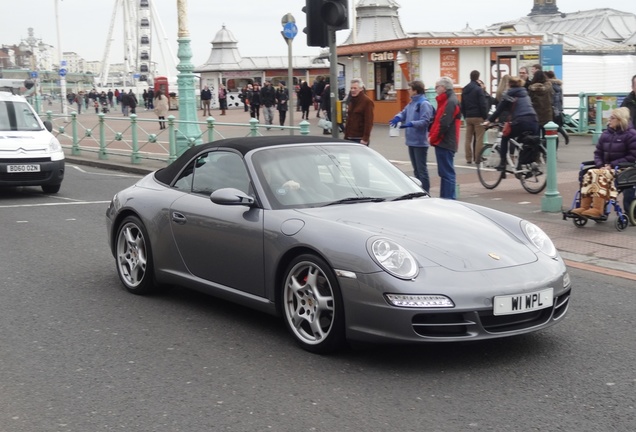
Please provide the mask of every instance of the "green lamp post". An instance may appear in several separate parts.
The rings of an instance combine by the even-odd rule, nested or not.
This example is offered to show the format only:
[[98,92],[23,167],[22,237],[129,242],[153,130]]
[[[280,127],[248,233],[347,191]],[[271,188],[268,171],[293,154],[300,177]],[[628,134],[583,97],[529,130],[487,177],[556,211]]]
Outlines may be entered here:
[[197,123],[197,113],[196,106],[194,64],[191,61],[192,53],[190,42],[187,18],[187,0],[177,0],[178,18],[178,44],[179,44],[177,56],[180,61],[176,68],[179,72],[177,80],[179,105],[179,121],[178,128],[176,132],[176,150],[178,156],[191,147],[202,143],[201,136],[202,134]]

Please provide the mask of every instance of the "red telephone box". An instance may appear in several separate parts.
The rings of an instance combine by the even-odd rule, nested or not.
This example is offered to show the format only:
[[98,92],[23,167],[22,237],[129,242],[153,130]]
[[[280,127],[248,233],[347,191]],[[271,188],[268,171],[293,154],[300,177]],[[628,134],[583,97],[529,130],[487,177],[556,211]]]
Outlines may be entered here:
[[174,110],[178,109],[178,100],[175,93],[174,96],[170,94],[168,78],[163,76],[159,76],[154,78],[154,90],[156,93],[159,89],[168,99],[169,103],[169,109]]
[[167,77],[159,76],[160,77],[155,77],[154,82],[154,90],[156,93],[159,89],[164,95],[169,96],[169,90],[168,79]]

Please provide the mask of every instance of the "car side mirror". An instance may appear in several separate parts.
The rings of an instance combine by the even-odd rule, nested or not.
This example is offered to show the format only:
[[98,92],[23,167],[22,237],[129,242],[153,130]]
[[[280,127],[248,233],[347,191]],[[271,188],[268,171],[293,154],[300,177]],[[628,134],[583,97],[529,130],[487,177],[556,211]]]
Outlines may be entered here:
[[233,188],[223,188],[215,191],[210,195],[210,199],[213,203],[221,205],[234,205],[253,206],[255,202],[254,198],[237,189]]
[[43,123],[46,129],[50,132],[52,132],[53,128],[52,123],[50,121],[46,120],[42,122]]

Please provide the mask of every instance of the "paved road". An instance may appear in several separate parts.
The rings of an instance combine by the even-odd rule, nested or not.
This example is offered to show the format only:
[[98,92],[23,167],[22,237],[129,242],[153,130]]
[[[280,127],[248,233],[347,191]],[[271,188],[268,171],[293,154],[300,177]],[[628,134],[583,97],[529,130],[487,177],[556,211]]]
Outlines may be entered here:
[[[518,180],[511,177],[506,179],[494,190],[487,190],[479,182],[474,165],[465,165],[462,140],[455,160],[460,188],[460,200],[484,205],[522,217],[536,223],[549,234],[564,257],[570,265],[606,272],[624,277],[636,279],[636,227],[630,227],[619,233],[614,226],[616,216],[612,214],[606,223],[589,223],[583,228],[575,227],[571,220],[563,221],[560,213],[548,213],[541,211],[541,203],[544,193],[533,195],[524,191]],[[578,186],[578,168],[581,161],[591,159],[594,148],[591,135],[572,136],[570,146],[560,145],[557,166],[558,191],[563,202],[562,209],[569,209]],[[412,174],[407,151],[402,138],[389,138],[388,125],[375,124],[370,145],[407,173]],[[160,161],[144,160],[141,165],[133,165],[128,158],[112,156],[106,161],[97,160],[97,153],[85,152],[79,157],[73,157],[67,152],[70,162],[87,163],[141,173],[149,172],[166,165]],[[153,113],[142,109],[138,110],[141,129],[140,138],[161,131]],[[246,124],[250,116],[241,109],[228,110],[226,116],[220,116],[219,110],[213,113],[217,123]],[[114,109],[109,115],[108,125],[111,132],[124,130],[128,124]],[[219,125],[217,129],[219,137],[246,136],[246,128]],[[429,167],[431,171],[431,191],[434,196],[439,190],[439,180],[436,174],[435,158],[432,150],[429,154]],[[82,124],[95,128],[97,118],[93,112],[79,115]],[[314,110],[310,114],[311,134],[321,134]],[[262,130],[263,135],[289,135],[290,131],[274,128],[270,131]],[[81,145],[89,145],[92,139],[84,138]],[[300,120],[300,113],[294,112],[296,125]],[[199,110],[199,120],[205,121]],[[170,113],[178,117],[178,112],[174,111]]]
[[0,191],[0,220],[3,226],[0,254],[0,431],[5,432],[93,432],[296,431],[453,432],[462,431],[529,432],[540,431],[633,432],[636,422],[634,382],[636,307],[632,281],[571,269],[575,290],[569,314],[563,322],[540,333],[492,341],[414,346],[364,346],[332,356],[317,356],[297,349],[281,320],[195,292],[175,287],[159,295],[142,297],[129,294],[122,288],[105,238],[104,211],[114,193],[138,179],[128,174],[68,163],[67,177],[59,194],[45,195],[37,188]]

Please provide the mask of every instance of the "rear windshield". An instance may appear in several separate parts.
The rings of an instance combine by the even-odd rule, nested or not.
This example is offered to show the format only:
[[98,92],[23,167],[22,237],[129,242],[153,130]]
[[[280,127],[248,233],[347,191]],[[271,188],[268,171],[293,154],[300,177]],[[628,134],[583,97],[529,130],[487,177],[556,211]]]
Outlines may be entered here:
[[26,102],[18,102],[8,101],[6,102],[0,102],[0,131],[36,131],[43,130],[34,112]]

